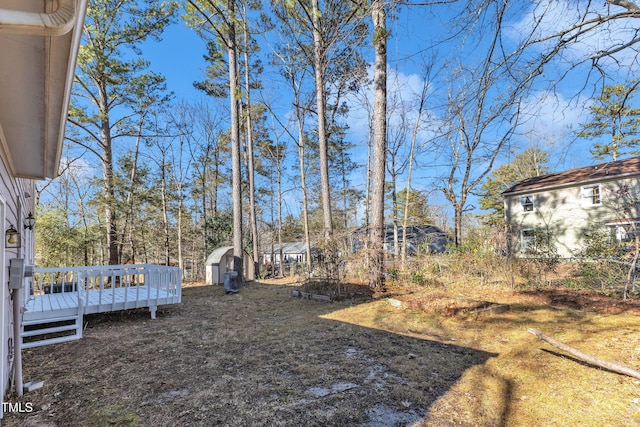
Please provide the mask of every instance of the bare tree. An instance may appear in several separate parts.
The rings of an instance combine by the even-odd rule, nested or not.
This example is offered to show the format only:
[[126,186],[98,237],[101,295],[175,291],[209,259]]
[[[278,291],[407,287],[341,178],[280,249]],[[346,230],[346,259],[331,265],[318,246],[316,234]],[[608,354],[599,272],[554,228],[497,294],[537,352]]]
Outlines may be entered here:
[[442,120],[441,133],[442,150],[446,153],[447,173],[443,178],[440,189],[454,210],[454,243],[460,245],[462,237],[463,216],[468,207],[468,198],[490,172],[497,158],[503,153],[516,129],[521,117],[520,102],[525,93],[522,86],[512,78],[513,63],[503,57],[500,43],[504,17],[507,10],[507,2],[497,2],[492,13],[491,27],[488,31],[490,36],[481,61],[475,69],[464,65],[456,65],[450,72],[451,79],[448,90],[448,102],[445,115]]
[[275,169],[276,176],[271,178],[272,184],[275,181],[276,188],[274,192],[276,193],[277,213],[277,235],[279,247],[280,274],[284,276],[282,229],[282,214],[283,196],[282,183],[284,166],[283,164],[286,154],[286,145],[280,142],[280,136],[281,132],[276,127],[277,122],[273,113],[271,111],[272,125],[272,134],[274,138],[273,142],[262,141],[258,146],[264,157],[270,160],[272,166],[270,170],[272,174]]
[[[302,53],[294,58],[313,71],[313,82],[315,93],[315,113],[317,117],[317,126],[315,130],[318,143],[318,161],[320,176],[320,203],[322,210],[324,250],[324,267],[329,277],[337,277],[337,253],[334,233],[331,176],[330,152],[332,136],[336,136],[335,118],[341,111],[339,101],[345,87],[342,83],[357,79],[357,69],[360,64],[358,50],[364,39],[363,23],[361,19],[365,11],[363,2],[347,2],[339,0],[298,0],[294,2],[272,0],[274,14],[285,29],[289,30],[291,42]],[[339,81],[336,85],[331,80]]]
[[[640,34],[637,23],[640,18],[640,3],[636,0],[614,0],[573,2],[567,1],[537,0],[533,2],[524,2],[514,8],[512,15],[521,19],[517,26],[518,39],[516,48],[503,52],[508,61],[514,63],[513,58],[518,58],[518,68],[526,71],[517,77],[523,89],[530,87],[533,81],[546,80],[548,85],[555,87],[575,70],[587,73],[579,76],[578,90],[588,89],[590,80],[601,83],[612,74],[632,73],[622,79],[633,77],[635,65],[638,61]],[[499,0],[480,0],[480,7],[486,7],[492,3],[503,3]]]
[[403,236],[401,257],[402,265],[406,265],[407,253],[407,228],[409,216],[409,207],[411,203],[411,183],[416,145],[418,134],[423,116],[423,112],[427,95],[428,83],[427,79],[424,79],[422,89],[419,97],[418,108],[411,137],[410,149],[408,159],[408,168],[406,188],[406,194],[403,215]]
[[292,49],[285,44],[273,52],[282,75],[293,95],[292,104],[294,112],[294,119],[297,135],[289,131],[289,127],[281,122],[270,106],[268,106],[272,117],[296,144],[298,151],[299,178],[302,200],[302,220],[303,224],[306,259],[306,271],[310,272],[312,268],[311,241],[309,222],[309,199],[307,179],[307,149],[308,139],[305,135],[305,121],[311,110],[312,98],[304,93],[303,85],[308,74],[308,69],[302,61],[295,59],[300,53],[298,49]]
[[407,136],[409,132],[408,117],[409,113],[406,102],[401,98],[401,90],[398,93],[388,96],[387,107],[388,122],[387,129],[387,154],[386,167],[389,177],[388,188],[389,196],[391,199],[391,224],[393,228],[393,258],[398,259],[400,255],[399,234],[398,230],[399,222],[399,209],[397,197],[398,189],[398,177],[404,173],[409,164],[409,157],[406,151]]

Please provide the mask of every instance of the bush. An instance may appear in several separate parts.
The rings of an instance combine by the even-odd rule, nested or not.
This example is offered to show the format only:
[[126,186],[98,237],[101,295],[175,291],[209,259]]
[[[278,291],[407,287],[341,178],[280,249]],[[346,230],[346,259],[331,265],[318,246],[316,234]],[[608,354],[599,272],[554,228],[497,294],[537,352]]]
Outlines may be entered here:
[[619,250],[617,243],[613,238],[612,240],[611,231],[605,226],[598,227],[593,225],[589,231],[585,233],[585,246],[579,256],[591,258],[611,257],[618,254]]
[[618,289],[624,286],[626,282],[628,269],[626,265],[605,260],[597,260],[595,261],[586,261],[580,263],[580,267],[576,274],[567,280],[577,280],[581,289],[605,290]]

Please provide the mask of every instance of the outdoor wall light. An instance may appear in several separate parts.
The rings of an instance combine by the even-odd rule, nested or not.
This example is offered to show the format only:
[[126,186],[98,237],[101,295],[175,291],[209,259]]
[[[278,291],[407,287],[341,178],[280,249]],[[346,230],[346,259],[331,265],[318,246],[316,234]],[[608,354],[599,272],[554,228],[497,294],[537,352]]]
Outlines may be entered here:
[[19,232],[15,229],[13,225],[10,224],[10,227],[6,230],[5,235],[5,248],[15,248],[20,247],[21,241],[21,236]]
[[35,219],[32,213],[30,211],[28,215],[25,219],[24,222],[24,229],[34,230],[33,229],[33,228],[35,224]]

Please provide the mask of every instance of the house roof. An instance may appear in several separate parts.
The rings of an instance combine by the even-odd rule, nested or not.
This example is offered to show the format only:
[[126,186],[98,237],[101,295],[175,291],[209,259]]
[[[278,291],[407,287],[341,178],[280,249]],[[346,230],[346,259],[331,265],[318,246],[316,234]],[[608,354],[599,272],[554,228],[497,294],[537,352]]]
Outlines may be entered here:
[[[291,242],[287,243],[282,243],[282,250],[283,254],[302,254],[306,252],[305,242]],[[280,245],[276,244],[273,247],[273,253],[280,253]],[[268,248],[262,252],[266,254],[271,254],[271,248]]]
[[57,176],[64,139],[64,133],[76,59],[82,33],[82,28],[88,0],[60,0],[53,2],[46,0],[3,0],[0,11],[0,98],[0,147],[5,152],[9,169],[15,177],[42,179]]
[[551,189],[557,187],[569,186],[573,184],[582,184],[594,181],[601,181],[605,179],[617,178],[627,176],[640,175],[640,156],[622,160],[603,163],[595,165],[526,179],[514,185],[502,193],[504,195],[511,195],[515,193],[532,192]]

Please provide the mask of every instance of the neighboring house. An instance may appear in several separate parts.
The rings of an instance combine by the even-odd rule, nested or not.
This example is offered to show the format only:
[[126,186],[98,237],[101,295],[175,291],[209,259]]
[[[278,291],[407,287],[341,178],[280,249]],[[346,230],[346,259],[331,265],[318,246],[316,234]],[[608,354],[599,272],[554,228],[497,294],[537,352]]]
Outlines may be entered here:
[[[439,228],[433,225],[411,225],[407,227],[406,237],[407,243],[407,255],[414,256],[421,252],[438,253],[444,252],[449,242],[449,236]],[[368,227],[360,227],[352,232],[353,240],[352,244],[354,253],[364,249],[365,241],[368,237]],[[384,249],[385,253],[391,254],[395,253],[395,246],[394,229],[393,224],[385,224],[384,229]],[[398,240],[401,251],[404,237],[404,230],[402,226],[397,227]]]
[[304,242],[292,242],[288,243],[283,243],[281,248],[279,244],[274,245],[263,253],[263,264],[267,265],[271,264],[280,265],[281,254],[285,263],[293,263],[300,262],[298,263],[306,262],[307,258],[306,247]]
[[560,257],[568,258],[579,256],[585,247],[585,238],[591,230],[605,227],[609,229],[611,237],[622,241],[630,238],[640,223],[640,157],[636,157],[527,179],[516,184],[503,193],[506,219],[508,227],[507,247],[510,254],[518,256],[526,256],[536,252],[536,241],[543,235],[548,238]]
[[[54,2],[39,0],[3,0],[0,9],[0,224],[2,224],[5,242],[0,247],[0,310],[0,390],[3,398],[8,391],[9,373],[14,371],[17,391],[21,394],[21,370],[20,337],[14,336],[21,320],[13,317],[21,315],[21,290],[14,290],[12,299],[8,285],[10,259],[23,258],[26,264],[32,265],[34,259],[33,230],[25,228],[25,219],[30,212],[35,213],[35,180],[57,177],[64,138],[64,132],[76,60],[87,4],[87,0],[61,0]],[[14,272],[14,279],[20,276]]]

